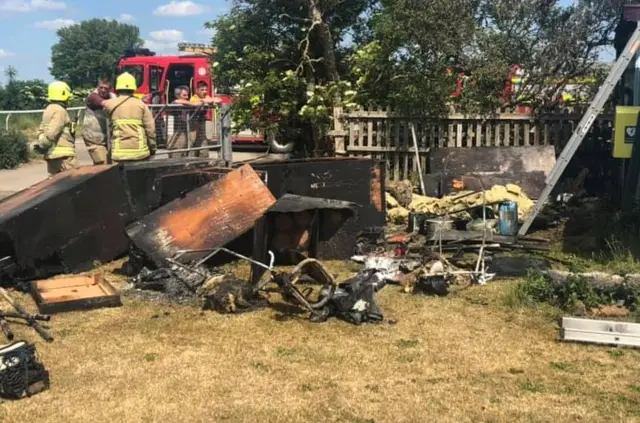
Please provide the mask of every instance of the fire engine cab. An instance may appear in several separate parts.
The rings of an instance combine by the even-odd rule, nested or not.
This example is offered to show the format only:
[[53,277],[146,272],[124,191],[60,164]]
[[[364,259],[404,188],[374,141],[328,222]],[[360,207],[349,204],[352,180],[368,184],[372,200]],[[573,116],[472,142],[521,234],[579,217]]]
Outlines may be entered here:
[[[215,52],[215,48],[201,44],[194,44],[180,43],[179,50],[193,54],[160,56],[146,48],[132,49],[126,50],[124,56],[117,62],[117,73],[128,72],[136,78],[137,86],[136,96],[143,99],[147,104],[169,104],[175,100],[174,88],[181,86],[187,86],[190,90],[190,95],[194,94],[197,87],[202,83],[207,84],[208,95],[220,97],[223,104],[230,104],[235,99],[233,95],[216,93],[211,65],[211,57]],[[246,130],[232,135],[232,142],[247,144],[264,144],[264,136],[260,133]],[[213,130],[213,139],[219,138],[216,126],[215,112],[209,111],[207,117]]]

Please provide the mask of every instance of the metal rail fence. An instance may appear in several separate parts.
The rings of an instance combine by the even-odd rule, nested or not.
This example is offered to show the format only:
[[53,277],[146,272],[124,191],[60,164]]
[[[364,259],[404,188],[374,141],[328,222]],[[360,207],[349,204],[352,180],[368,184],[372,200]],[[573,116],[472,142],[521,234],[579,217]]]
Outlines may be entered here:
[[[226,105],[220,106],[189,106],[173,104],[169,105],[148,105],[154,117],[156,126],[156,139],[159,149],[155,155],[168,155],[172,158],[177,157],[192,156],[207,157],[210,151],[217,151],[220,158],[228,162],[232,162],[232,137],[230,107]],[[4,129],[8,131],[11,129],[22,130],[29,136],[36,131],[40,123],[44,109],[32,110],[0,111],[0,119],[4,118]],[[86,107],[68,107],[68,111],[72,121],[76,122],[77,134],[81,139],[83,121]],[[107,148],[110,156],[111,146],[111,130],[108,130]],[[111,123],[107,118],[107,127],[111,129]]]

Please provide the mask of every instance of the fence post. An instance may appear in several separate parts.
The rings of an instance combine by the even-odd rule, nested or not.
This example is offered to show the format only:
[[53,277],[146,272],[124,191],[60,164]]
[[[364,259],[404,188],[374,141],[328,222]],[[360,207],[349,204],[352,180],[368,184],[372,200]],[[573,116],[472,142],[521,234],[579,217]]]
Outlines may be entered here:
[[335,154],[340,155],[346,155],[347,153],[345,143],[344,129],[341,121],[342,117],[343,109],[340,105],[333,108],[333,118],[332,120],[333,124],[334,144],[334,148]]
[[226,165],[231,165],[233,162],[231,122],[231,106],[226,104],[221,106],[221,129],[220,127],[221,135],[221,158],[228,164]]

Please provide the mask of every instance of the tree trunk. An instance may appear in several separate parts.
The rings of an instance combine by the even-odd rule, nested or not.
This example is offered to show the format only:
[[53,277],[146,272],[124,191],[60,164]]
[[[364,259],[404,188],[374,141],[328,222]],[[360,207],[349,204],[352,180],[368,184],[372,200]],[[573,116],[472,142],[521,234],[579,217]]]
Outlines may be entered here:
[[309,0],[309,17],[314,25],[316,25],[315,31],[322,48],[322,52],[323,62],[327,78],[329,82],[336,81],[340,79],[337,67],[333,40],[329,26],[323,21],[323,12],[318,5],[317,0]]
[[[324,68],[324,82],[331,82],[338,81],[340,78],[337,67],[333,38],[328,24],[323,19],[323,11],[319,5],[319,0],[308,0],[308,5],[309,9],[308,14],[313,26],[312,32],[314,41],[317,40],[322,59],[322,64]],[[314,127],[312,131],[313,143],[313,156],[319,156],[330,155],[335,149],[327,134],[328,128]]]

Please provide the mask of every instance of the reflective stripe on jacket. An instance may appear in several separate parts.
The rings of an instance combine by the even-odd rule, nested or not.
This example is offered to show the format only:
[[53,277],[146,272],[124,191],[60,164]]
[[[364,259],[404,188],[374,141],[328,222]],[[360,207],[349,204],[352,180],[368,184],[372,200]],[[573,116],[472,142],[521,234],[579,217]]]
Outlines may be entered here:
[[150,156],[151,151],[155,151],[156,147],[155,139],[156,135],[155,121],[148,107],[138,98],[126,96],[119,96],[116,98],[105,101],[104,105],[104,109],[110,116],[112,123],[112,147],[111,156],[113,160],[122,161],[142,160]]
[[48,149],[44,159],[54,159],[68,157],[75,157],[75,143],[71,131],[72,123],[67,111],[62,105],[55,103],[51,103],[44,109],[42,121],[39,127],[37,136],[39,144],[43,147]]

